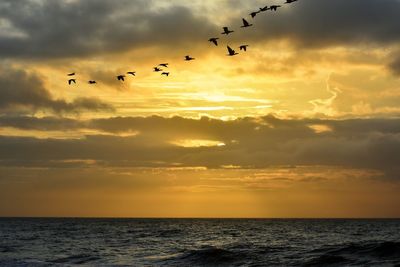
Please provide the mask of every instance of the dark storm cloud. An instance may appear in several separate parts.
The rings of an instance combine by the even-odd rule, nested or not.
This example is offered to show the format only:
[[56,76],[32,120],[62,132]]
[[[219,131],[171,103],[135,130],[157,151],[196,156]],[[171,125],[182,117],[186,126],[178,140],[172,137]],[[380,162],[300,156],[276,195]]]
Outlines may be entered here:
[[360,43],[364,45],[389,44],[394,44],[400,41],[400,24],[397,22],[400,15],[400,1],[394,0],[322,0],[303,0],[292,4],[283,6],[280,12],[272,14],[263,13],[256,17],[255,22],[257,29],[258,38],[270,40],[278,38],[286,38],[306,47],[320,47],[336,45],[350,45],[356,43]]
[[15,69],[9,66],[4,65],[0,67],[0,110],[4,112],[17,112],[20,110],[29,110],[33,111],[40,110],[50,110],[58,113],[61,112],[77,112],[81,110],[112,110],[111,106],[97,99],[89,98],[78,98],[70,102],[60,99],[54,99],[48,90],[44,86],[43,82],[40,77],[22,70]]
[[400,53],[394,57],[394,60],[393,58],[388,66],[389,69],[394,75],[399,76],[400,76]]
[[[90,136],[77,140],[60,140],[50,139],[40,140],[33,138],[4,137],[0,138],[0,158],[2,165],[33,166],[56,166],[60,161],[89,160],[105,165],[146,167],[163,166],[203,166],[218,168],[224,165],[235,165],[254,168],[261,168],[273,165],[318,165],[341,166],[356,168],[372,168],[386,172],[391,177],[399,178],[398,160],[400,156],[400,119],[366,119],[337,121],[325,120],[282,120],[269,116],[257,119],[247,118],[227,121],[205,118],[198,120],[186,119],[178,117],[168,119],[159,117],[139,118],[118,118],[75,122],[67,119],[46,118],[42,119],[26,118],[20,120],[1,118],[0,124],[23,128],[41,129],[86,128],[104,131],[107,135]],[[176,146],[170,143],[182,139],[198,139],[215,140],[227,144],[221,147],[210,147],[188,148]],[[333,131],[317,133],[309,127],[316,124],[324,125]],[[138,132],[138,135],[121,137],[110,133]]]
[[0,6],[0,16],[15,28],[16,34],[0,36],[0,56],[7,57],[42,58],[74,57],[85,56],[107,52],[125,51],[129,49],[164,45],[172,47],[182,45],[186,42],[192,42],[202,40],[207,36],[212,26],[209,22],[192,13],[189,9],[182,7],[176,7],[167,9],[155,10],[150,9],[152,1],[142,0],[131,1],[127,0],[112,1],[108,0],[55,1],[51,0],[36,1],[28,0],[5,0]]
[[[61,1],[45,0],[40,1],[26,0],[3,0],[0,6],[0,18],[7,23],[9,34],[0,34],[0,56],[7,57],[39,58],[80,57],[107,52],[114,52],[151,46],[164,46],[176,48],[204,41],[214,34],[222,25],[214,25],[211,19],[207,19],[195,9],[191,9],[177,5],[167,8],[155,10],[153,1],[137,0],[133,1],[123,0],[112,1],[108,0]],[[395,0],[304,0],[283,6],[277,13],[267,12],[259,14],[254,20],[255,36],[246,36],[246,41],[272,40],[284,38],[306,47],[319,47],[335,45],[346,45],[355,43],[370,44],[393,44],[400,40],[400,25],[398,21],[400,14],[400,2]],[[234,6],[221,5],[224,9],[241,8],[240,2],[236,1]],[[239,17],[230,23],[237,26],[240,21]],[[242,10],[243,16],[247,15],[249,10]],[[258,2],[254,4],[254,9],[258,10]]]

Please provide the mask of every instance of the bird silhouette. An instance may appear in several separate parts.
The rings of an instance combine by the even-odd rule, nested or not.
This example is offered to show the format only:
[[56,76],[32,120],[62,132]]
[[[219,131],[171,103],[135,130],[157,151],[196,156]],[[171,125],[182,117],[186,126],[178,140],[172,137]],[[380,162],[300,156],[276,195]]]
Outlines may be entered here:
[[168,65],[170,64],[166,63],[161,63],[163,64],[159,64],[159,66],[168,68]]
[[228,27],[223,27],[224,32],[220,34],[224,34],[229,35],[229,34],[235,32],[231,30],[230,31]]
[[231,48],[232,47],[227,46],[228,52],[228,56],[233,56],[239,54],[235,52],[236,51]]
[[67,76],[74,76],[76,74],[74,73],[71,73],[67,74]]
[[96,84],[97,82],[93,80],[88,81],[89,84]]
[[136,72],[131,71],[126,73],[129,74],[133,76],[136,76]]
[[247,47],[250,45],[242,45],[238,48],[240,48],[240,50],[244,50],[246,53],[247,49]]
[[154,69],[154,72],[159,72],[163,70],[157,67],[152,68]]
[[289,4],[294,2],[298,0],[286,0],[285,4]]
[[259,12],[264,12],[270,9],[268,6],[263,7],[259,8]]
[[260,13],[260,11],[256,11],[249,14],[252,18],[255,18],[258,13]]
[[214,43],[217,47],[218,45],[218,39],[220,38],[211,38],[207,41]]
[[73,84],[72,83],[76,84],[76,79],[69,79],[68,82],[69,85]]
[[169,76],[169,72],[164,72],[160,75],[164,75],[168,77]]
[[125,75],[118,75],[117,78],[118,81],[125,81]]
[[192,57],[191,57],[188,55],[186,56],[185,57],[185,61],[191,61],[196,59]]
[[252,26],[253,26],[253,24],[249,24],[248,21],[247,21],[243,18],[242,17],[243,26],[240,27],[242,28],[246,28]]
[[276,10],[282,6],[279,5],[273,5],[271,6],[270,7],[271,11],[278,11]]

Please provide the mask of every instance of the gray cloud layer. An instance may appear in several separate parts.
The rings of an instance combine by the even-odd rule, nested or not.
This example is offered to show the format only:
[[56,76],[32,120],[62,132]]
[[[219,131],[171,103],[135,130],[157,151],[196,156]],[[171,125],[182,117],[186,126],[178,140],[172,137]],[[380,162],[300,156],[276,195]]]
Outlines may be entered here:
[[272,39],[277,38],[289,38],[305,46],[327,46],[341,44],[362,43],[363,45],[397,43],[400,39],[400,24],[397,22],[400,15],[400,1],[394,0],[337,0],[333,1],[329,0],[302,0],[292,4],[292,8],[288,11],[277,14],[261,15],[256,19],[257,27],[262,28],[259,32],[262,38]]
[[54,99],[50,93],[45,87],[41,79],[37,75],[29,73],[23,70],[15,69],[9,66],[0,66],[0,111],[7,112],[32,111],[41,110],[50,110],[58,113],[63,112],[78,112],[82,110],[112,110],[111,106],[97,99],[84,97],[75,99],[74,101],[70,102],[60,99]]
[[388,66],[389,70],[395,75],[400,76],[400,52],[398,55],[394,55],[394,59],[392,59],[392,60]]
[[[214,25],[212,21],[183,6],[178,5],[158,10],[151,9],[153,1],[137,0],[133,1],[123,0],[114,1],[106,0],[55,1],[49,0],[34,1],[30,0],[3,0],[0,6],[0,15],[9,25],[6,29],[14,29],[14,33],[0,35],[0,56],[7,57],[40,58],[79,57],[108,52],[122,51],[140,47],[155,46],[181,47],[186,43],[204,42],[223,25]],[[299,44],[309,47],[316,47],[359,42],[365,44],[391,44],[400,41],[399,30],[400,2],[396,0],[303,0],[292,4],[290,9],[287,4],[277,13],[270,12],[259,14],[254,21],[256,29],[256,36],[245,37],[266,40],[288,38]],[[231,7],[220,5],[229,12]],[[247,15],[248,10],[242,10],[243,16]],[[253,9],[259,9],[256,2]],[[237,24],[240,20],[239,16],[236,22],[231,22]]]
[[[139,118],[115,118],[85,121],[76,121],[68,119],[46,118],[41,119],[25,117],[17,118],[0,117],[0,125],[26,129],[46,130],[79,129],[89,128],[104,131],[105,135],[89,136],[79,140],[60,140],[50,139],[40,140],[33,138],[5,137],[0,138],[0,159],[3,165],[33,166],[40,165],[51,166],[65,160],[93,160],[106,165],[119,166],[138,166],[142,167],[161,166],[204,166],[216,168],[226,165],[237,165],[246,167],[259,168],[274,165],[323,165],[365,168],[374,168],[386,172],[390,177],[399,178],[398,158],[400,157],[400,120],[371,119],[335,121],[325,120],[281,120],[270,116],[257,119],[246,118],[233,121],[223,121],[206,118],[194,120],[177,117],[168,119],[159,117]],[[170,143],[178,139],[201,139],[216,140],[227,144],[222,147],[209,147],[189,148],[179,147]],[[308,126],[315,124],[322,124],[333,130],[318,134]],[[139,135],[126,137],[116,136],[117,133],[125,133],[137,130]]]
[[107,52],[122,51],[140,47],[167,45],[173,47],[188,42],[194,42],[206,38],[211,28],[211,24],[183,7],[178,7],[156,11],[150,9],[151,1],[143,0],[130,1],[126,0],[111,1],[105,0],[61,1],[45,0],[41,1],[21,0],[22,1],[5,0],[0,7],[0,16],[7,20],[20,34],[0,37],[0,56],[12,57],[43,58],[72,57],[80,57]]

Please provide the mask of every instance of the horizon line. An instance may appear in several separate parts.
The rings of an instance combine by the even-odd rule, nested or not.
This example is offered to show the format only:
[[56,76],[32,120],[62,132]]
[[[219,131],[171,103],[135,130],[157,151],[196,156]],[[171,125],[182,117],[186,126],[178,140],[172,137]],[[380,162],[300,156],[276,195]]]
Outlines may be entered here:
[[148,220],[163,220],[167,219],[172,220],[232,220],[400,220],[400,217],[111,217],[105,216],[101,217],[91,216],[0,216],[0,219],[125,219]]

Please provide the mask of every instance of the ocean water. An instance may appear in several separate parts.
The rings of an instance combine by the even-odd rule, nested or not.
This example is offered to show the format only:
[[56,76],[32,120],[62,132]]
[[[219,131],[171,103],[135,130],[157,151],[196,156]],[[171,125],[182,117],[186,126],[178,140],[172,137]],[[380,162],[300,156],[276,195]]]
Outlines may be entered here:
[[196,219],[22,219],[2,218],[0,222],[0,266],[69,266],[73,265],[94,266],[400,266],[400,220],[306,220]]

